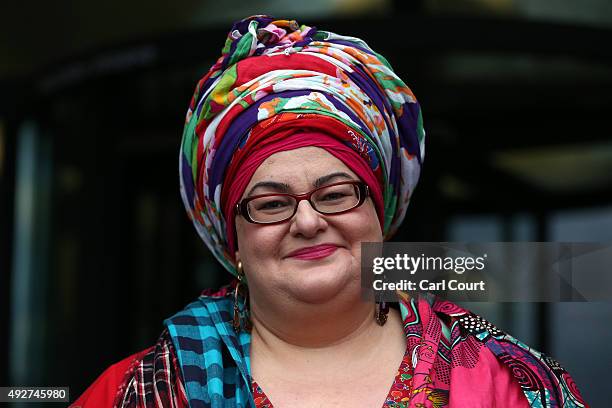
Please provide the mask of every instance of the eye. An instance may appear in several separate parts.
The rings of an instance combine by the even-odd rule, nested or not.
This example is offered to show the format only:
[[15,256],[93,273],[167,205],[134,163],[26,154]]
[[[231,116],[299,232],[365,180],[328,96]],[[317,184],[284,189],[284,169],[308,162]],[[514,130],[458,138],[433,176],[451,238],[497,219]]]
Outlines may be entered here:
[[324,201],[329,201],[338,200],[343,198],[347,196],[347,194],[338,192],[332,192],[324,195],[321,200]]
[[257,211],[265,211],[269,212],[274,211],[281,211],[289,208],[292,204],[290,199],[286,197],[265,197],[258,199],[254,200],[251,204],[253,209]]
[[257,208],[258,210],[267,209],[272,209],[281,208],[287,205],[285,202],[277,201],[268,201],[270,202],[263,203]]

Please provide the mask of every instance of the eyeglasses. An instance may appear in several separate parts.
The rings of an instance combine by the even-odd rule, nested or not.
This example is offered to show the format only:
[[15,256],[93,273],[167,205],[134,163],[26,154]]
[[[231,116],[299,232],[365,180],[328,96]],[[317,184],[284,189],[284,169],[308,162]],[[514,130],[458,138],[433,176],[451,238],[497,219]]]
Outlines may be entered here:
[[369,187],[361,181],[346,181],[323,186],[304,194],[277,193],[265,194],[249,197],[236,204],[235,211],[236,215],[240,214],[249,222],[257,224],[272,224],[284,222],[295,215],[300,201],[307,200],[315,211],[327,215],[344,213],[360,206],[369,195]]

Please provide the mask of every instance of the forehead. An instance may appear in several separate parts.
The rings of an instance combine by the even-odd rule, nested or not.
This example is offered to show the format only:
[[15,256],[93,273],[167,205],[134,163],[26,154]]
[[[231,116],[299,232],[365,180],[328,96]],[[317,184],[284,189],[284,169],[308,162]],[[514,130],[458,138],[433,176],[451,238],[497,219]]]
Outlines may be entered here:
[[313,181],[332,172],[344,172],[358,179],[355,173],[340,160],[322,148],[311,146],[276,153],[268,157],[258,168],[253,175],[246,189],[258,182],[263,181],[274,181],[283,182],[296,187],[310,187]]

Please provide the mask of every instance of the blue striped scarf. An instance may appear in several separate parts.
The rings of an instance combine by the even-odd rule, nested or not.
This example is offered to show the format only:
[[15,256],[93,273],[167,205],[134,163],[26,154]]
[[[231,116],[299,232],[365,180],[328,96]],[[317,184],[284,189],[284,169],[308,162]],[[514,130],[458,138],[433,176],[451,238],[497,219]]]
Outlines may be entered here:
[[250,360],[249,356],[251,339],[250,333],[243,332],[236,334],[231,324],[233,315],[233,302],[232,297],[201,296],[183,310],[164,322],[175,345],[182,371],[190,407],[195,408],[203,407],[220,408],[248,408],[255,407],[251,389]]

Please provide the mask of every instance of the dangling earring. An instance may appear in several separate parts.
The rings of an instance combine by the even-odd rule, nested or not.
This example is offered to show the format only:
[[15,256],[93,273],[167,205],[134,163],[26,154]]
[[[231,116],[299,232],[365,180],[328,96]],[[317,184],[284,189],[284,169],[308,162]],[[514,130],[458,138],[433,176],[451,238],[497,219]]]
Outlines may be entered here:
[[388,303],[379,299],[379,300],[374,303],[376,303],[375,310],[375,319],[377,323],[381,326],[383,326],[387,321],[387,316],[389,312],[389,307]]
[[[248,332],[250,332],[252,327],[248,309],[248,289],[243,269],[242,262],[238,261],[236,268],[238,281],[234,291],[234,303],[233,307],[234,309],[232,326],[237,334],[243,329]],[[243,299],[241,303],[239,298]]]

